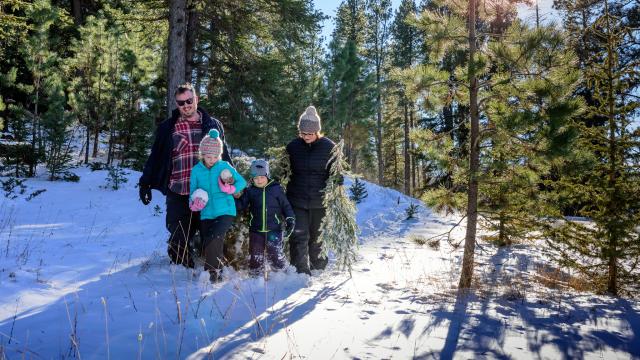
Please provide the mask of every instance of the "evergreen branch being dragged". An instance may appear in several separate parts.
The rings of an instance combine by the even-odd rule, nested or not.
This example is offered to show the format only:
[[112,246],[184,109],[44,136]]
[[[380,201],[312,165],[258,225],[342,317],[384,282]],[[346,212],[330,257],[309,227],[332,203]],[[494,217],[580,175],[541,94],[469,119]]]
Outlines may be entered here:
[[335,254],[338,266],[342,270],[347,269],[351,275],[352,266],[357,259],[357,253],[358,243],[357,238],[360,231],[355,220],[356,210],[354,203],[347,194],[342,183],[343,176],[346,171],[346,163],[343,153],[344,142],[342,139],[332,150],[330,159],[328,163],[330,166],[330,173],[324,193],[323,202],[326,212],[321,224],[319,240],[322,245],[322,250],[325,257],[330,249]]

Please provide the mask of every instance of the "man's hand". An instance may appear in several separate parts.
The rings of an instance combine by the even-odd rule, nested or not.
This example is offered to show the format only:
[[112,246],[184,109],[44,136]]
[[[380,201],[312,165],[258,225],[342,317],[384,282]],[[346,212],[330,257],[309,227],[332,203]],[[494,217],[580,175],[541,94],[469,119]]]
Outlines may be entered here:
[[139,197],[143,204],[147,205],[151,202],[152,198],[152,194],[150,186],[148,185],[139,184]]
[[295,228],[295,219],[290,217],[286,219],[285,230],[286,237],[289,238],[293,232]]

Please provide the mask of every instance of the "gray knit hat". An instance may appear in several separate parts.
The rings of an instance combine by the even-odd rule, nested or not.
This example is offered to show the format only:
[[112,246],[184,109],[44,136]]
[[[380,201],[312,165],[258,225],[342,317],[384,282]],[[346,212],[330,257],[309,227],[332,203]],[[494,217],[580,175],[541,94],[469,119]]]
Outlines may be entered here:
[[319,116],[315,107],[314,106],[310,106],[306,108],[304,113],[300,116],[298,125],[298,129],[300,132],[311,133],[316,133],[320,132],[321,128],[321,120]]
[[261,176],[265,176],[269,179],[269,165],[267,161],[263,159],[255,159],[251,164],[250,170],[251,176],[252,177]]

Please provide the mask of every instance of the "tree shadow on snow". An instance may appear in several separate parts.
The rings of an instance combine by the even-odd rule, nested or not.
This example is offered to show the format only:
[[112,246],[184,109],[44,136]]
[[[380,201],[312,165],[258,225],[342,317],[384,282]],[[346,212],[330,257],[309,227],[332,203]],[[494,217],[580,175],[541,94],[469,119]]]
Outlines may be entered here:
[[[187,359],[218,358],[231,354],[245,344],[250,342],[254,342],[267,337],[291,325],[300,320],[313,311],[317,305],[332,295],[345,283],[350,280],[347,279],[337,285],[323,288],[314,295],[301,303],[292,302],[288,302],[276,308],[275,310],[265,311],[247,322],[245,325],[226,334],[222,334],[208,346],[202,348],[190,355]],[[259,353],[263,350],[254,348],[253,350]]]
[[[499,359],[511,359],[502,350],[502,345],[504,338],[504,329],[499,319],[495,319],[487,315],[490,307],[490,299],[478,296],[472,292],[458,291],[453,309],[449,310],[447,304],[431,314],[434,320],[432,324],[425,328],[425,332],[434,327],[442,324],[445,320],[449,321],[445,342],[440,352],[430,352],[421,355],[417,358],[429,358],[435,355],[441,359],[455,359],[457,351],[469,351],[481,355]],[[509,255],[509,251],[501,247],[491,258],[491,263],[502,264]],[[490,274],[486,281],[492,288],[499,282],[499,272],[495,271]],[[493,344],[498,342],[499,346]]]
[[[509,348],[505,349],[505,340],[507,335],[512,338],[519,334],[526,339],[527,351],[540,359],[555,353],[560,354],[565,359],[583,358],[588,354],[598,353],[600,349],[608,348],[628,354],[635,358],[640,356],[640,316],[636,307],[625,299],[590,300],[580,302],[574,295],[557,292],[558,302],[527,300],[526,296],[514,299],[497,293],[483,294],[477,291],[477,294],[458,293],[454,305],[449,302],[442,304],[435,310],[430,313],[432,319],[422,332],[428,334],[448,321],[447,335],[442,350],[423,353],[415,357],[421,359],[433,358],[448,359],[457,358],[456,353],[464,352],[465,356],[470,352],[477,356],[488,356],[492,358],[507,359],[518,357],[518,353],[510,354]],[[483,288],[496,289],[504,280],[504,269],[500,268],[508,258],[517,258],[516,264],[520,270],[524,270],[534,262],[524,253],[518,253],[516,248],[500,247],[489,261],[497,266],[483,281]],[[621,324],[616,329],[606,323],[612,321],[617,321]],[[554,351],[543,353],[542,349],[549,346],[555,347]],[[595,325],[592,329],[584,330],[583,325]],[[525,349],[514,348],[510,350],[521,350],[526,353]],[[633,333],[629,337],[629,330]]]

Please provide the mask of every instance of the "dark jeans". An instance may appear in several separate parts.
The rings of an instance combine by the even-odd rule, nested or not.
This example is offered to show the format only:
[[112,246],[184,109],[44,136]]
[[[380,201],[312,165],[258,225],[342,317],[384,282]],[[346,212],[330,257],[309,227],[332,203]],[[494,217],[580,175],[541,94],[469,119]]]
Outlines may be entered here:
[[284,266],[284,260],[282,234],[280,231],[271,231],[266,233],[250,232],[249,237],[249,245],[250,259],[249,268],[252,273],[256,273],[264,267],[265,254],[272,268],[276,270],[281,270]]
[[220,270],[224,264],[224,255],[223,251],[224,245],[224,240],[226,233],[230,228],[234,220],[234,216],[223,215],[212,219],[207,219],[201,220],[201,229],[200,231],[203,245],[205,262],[204,267],[205,270],[210,272],[213,280],[219,280]]
[[179,264],[189,267],[195,267],[190,249],[188,245],[196,232],[200,227],[200,214],[197,212],[192,212],[189,208],[189,195],[182,195],[168,191],[166,198],[166,228],[170,233],[170,237],[168,241],[168,254],[172,263]]
[[321,243],[317,241],[320,234],[319,228],[325,215],[325,208],[315,209],[304,209],[295,207],[293,208],[296,218],[295,229],[290,239],[290,254],[291,262],[296,268],[299,273],[305,273],[310,274],[310,270],[317,269],[323,269],[327,266],[328,259],[322,255]]

